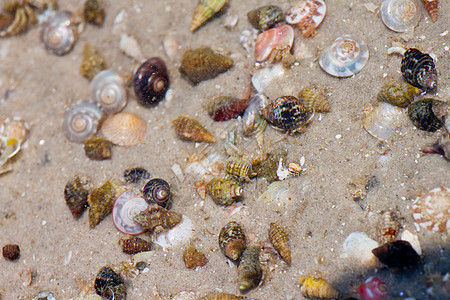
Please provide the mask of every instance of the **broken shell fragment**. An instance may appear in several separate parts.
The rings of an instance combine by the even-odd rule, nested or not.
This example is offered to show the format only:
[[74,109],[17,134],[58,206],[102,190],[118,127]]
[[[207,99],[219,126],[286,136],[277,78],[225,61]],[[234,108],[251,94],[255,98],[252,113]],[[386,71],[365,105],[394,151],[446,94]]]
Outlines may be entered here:
[[146,133],[147,123],[146,121],[137,115],[132,113],[126,113],[122,112],[112,116],[105,120],[101,128],[101,132],[106,139],[112,143],[121,146],[131,146],[139,144],[145,136]]
[[113,222],[116,228],[121,232],[125,234],[132,235],[137,235],[141,234],[146,231],[141,225],[134,221],[134,217],[140,212],[145,210],[148,206],[147,202],[141,197],[137,197],[133,194],[132,190],[126,190],[115,200],[112,211],[112,216]]
[[141,167],[136,167],[134,168],[126,169],[123,175],[125,182],[131,184],[135,184],[148,179],[150,178],[150,173],[145,169]]
[[190,28],[191,31],[195,31],[197,29],[205,23],[215,15],[223,8],[227,1],[225,0],[199,0],[192,17]]
[[107,216],[112,212],[113,208],[115,194],[115,190],[111,183],[108,181],[100,187],[94,190],[90,193],[88,197],[89,209],[89,224],[90,228],[94,228],[97,225]]
[[299,281],[301,287],[301,291],[304,296],[310,298],[331,299],[335,299],[339,297],[339,292],[330,284],[325,280],[321,278],[301,277]]
[[450,138],[449,134],[445,134],[440,137],[436,143],[430,145],[426,145],[419,150],[424,153],[433,153],[442,155],[447,161],[450,161]]
[[103,1],[101,0],[87,0],[84,5],[83,17],[86,22],[95,25],[100,26],[103,24],[105,16]]
[[282,25],[263,32],[257,36],[255,47],[255,60],[258,62],[262,62],[268,59],[272,54],[273,60],[278,60],[282,58],[285,54],[289,53],[293,43],[294,37],[294,31],[290,25]]
[[385,300],[390,299],[388,291],[386,282],[381,278],[377,276],[371,276],[362,284],[357,288],[357,292],[358,292],[362,300]]
[[250,98],[250,99],[247,107],[242,118],[243,126],[243,136],[250,136],[259,132],[263,132],[267,123],[267,121],[261,116],[260,112],[268,103],[267,98],[261,94],[257,94]]
[[171,122],[175,125],[174,126],[175,134],[182,139],[191,141],[200,142],[209,142],[213,143],[217,141],[214,136],[202,125],[197,120],[189,118],[186,116],[181,116]]
[[421,5],[418,0],[386,0],[381,4],[380,11],[382,20],[385,25],[390,29],[397,32],[405,32],[414,28],[419,22],[422,16],[422,9]]
[[351,232],[345,240],[343,244],[344,251],[349,258],[358,262],[362,265],[368,265],[373,263],[376,259],[371,250],[378,247],[378,243],[374,240],[368,237],[367,234],[360,232]]
[[290,24],[295,24],[299,27],[303,34],[304,38],[310,37],[314,33],[316,28],[320,25],[324,18],[326,14],[326,5],[324,1],[320,0],[302,0],[297,2],[286,12],[286,22]]
[[433,232],[450,232],[450,188],[444,187],[437,187],[425,194],[420,194],[414,201],[412,207],[412,215],[415,222],[417,224],[424,228]]

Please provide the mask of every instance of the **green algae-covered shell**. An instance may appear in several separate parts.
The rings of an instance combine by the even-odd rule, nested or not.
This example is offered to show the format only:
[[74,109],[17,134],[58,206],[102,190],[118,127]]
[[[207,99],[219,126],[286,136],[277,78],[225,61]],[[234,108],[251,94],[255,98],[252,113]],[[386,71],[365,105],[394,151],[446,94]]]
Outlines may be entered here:
[[110,267],[103,267],[98,273],[94,282],[94,286],[97,294],[101,296],[104,299],[113,300],[111,299],[118,300],[122,300],[126,299],[126,287],[123,278],[118,274]]
[[110,159],[112,154],[111,151],[111,144],[105,139],[101,137],[98,137],[92,136],[88,138],[87,138],[84,143],[84,147],[85,153],[88,158],[92,160],[101,160]]
[[115,190],[111,183],[108,181],[100,187],[94,190],[90,193],[88,198],[89,208],[89,222],[90,228],[94,228],[97,225],[108,215],[112,212],[112,210],[115,198]]
[[92,80],[96,74],[103,70],[107,68],[106,64],[104,60],[100,55],[96,47],[89,43],[85,43],[83,51],[83,58],[80,67],[80,74],[90,80]]
[[243,190],[239,183],[232,179],[218,178],[213,178],[206,186],[206,193],[211,196],[214,202],[219,205],[230,205],[241,196]]
[[88,206],[88,197],[89,193],[87,189],[85,189],[82,181],[79,176],[75,176],[75,177],[69,180],[66,185],[64,190],[64,194],[65,200],[74,218],[80,217],[81,215]]
[[445,116],[448,115],[448,104],[442,101],[431,99],[423,99],[414,102],[409,105],[408,110],[408,115],[413,124],[418,128],[422,130],[433,132],[439,129],[443,126]]
[[247,15],[249,21],[252,26],[262,31],[265,31],[275,26],[284,20],[284,15],[282,10],[280,7],[272,5],[266,5],[268,6],[263,6],[254,10],[250,11]]
[[262,269],[259,260],[260,246],[254,245],[247,248],[242,254],[238,269],[238,284],[240,292],[244,294],[253,289],[257,287],[261,281],[262,277]]

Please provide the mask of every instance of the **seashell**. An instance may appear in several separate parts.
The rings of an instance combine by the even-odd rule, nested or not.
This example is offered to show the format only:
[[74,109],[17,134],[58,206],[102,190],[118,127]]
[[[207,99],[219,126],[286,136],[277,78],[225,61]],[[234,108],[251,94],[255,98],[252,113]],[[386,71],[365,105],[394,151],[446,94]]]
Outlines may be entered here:
[[182,219],[182,215],[180,213],[169,211],[162,207],[156,204],[148,205],[148,208],[134,216],[133,220],[152,233],[155,229],[155,228],[160,226],[164,229],[170,229],[174,227],[179,224]]
[[[80,74],[90,80],[101,71],[107,68],[104,59],[100,55],[96,47],[89,43],[85,43],[83,51],[83,58],[80,67]],[[95,100],[95,98],[92,99]]]
[[81,215],[88,206],[88,197],[89,193],[87,189],[84,188],[85,183],[77,176],[74,178],[69,180],[66,185],[64,191],[64,197],[67,204],[74,218],[80,217]]
[[340,294],[338,290],[337,290],[330,284],[325,280],[321,278],[301,277],[299,281],[301,287],[301,291],[304,296],[309,298],[332,299],[338,298]]
[[149,206],[144,199],[140,197],[136,197],[131,190],[127,190],[120,194],[117,198],[114,203],[112,211],[112,216],[113,222],[116,228],[121,232],[125,234],[132,235],[141,235],[146,230],[140,225],[134,221],[134,217],[140,212],[145,210]]
[[241,296],[237,296],[233,294],[223,293],[214,293],[216,292],[208,294],[204,297],[200,298],[200,300],[239,300],[248,299],[248,298]]
[[87,138],[93,135],[97,132],[98,125],[103,115],[103,111],[101,107],[96,103],[87,99],[86,101],[79,101],[73,105],[65,112],[63,122],[63,132],[66,137],[71,141],[81,143]]
[[368,237],[367,234],[360,232],[351,232],[345,240],[343,244],[344,251],[346,255],[350,259],[358,262],[362,265],[368,265],[374,262],[375,258],[371,250],[378,247],[378,243],[374,240]]
[[368,60],[369,56],[368,48],[365,42],[353,36],[346,34],[336,39],[331,46],[322,51],[319,58],[319,64],[324,71],[333,76],[338,77],[349,77],[359,72],[364,67]]
[[192,17],[190,28],[191,31],[195,31],[197,29],[205,23],[220,11],[221,11],[224,6],[227,2],[226,0],[199,0]]
[[433,232],[437,232],[450,231],[450,189],[446,187],[437,187],[425,194],[419,194],[417,198],[414,201],[412,207],[412,213],[415,223]]
[[414,234],[407,230],[404,230],[401,235],[400,239],[406,241],[408,241],[416,252],[420,255],[422,255],[422,251],[420,243],[417,235]]
[[270,122],[275,126],[290,133],[294,133],[297,132],[302,133],[306,130],[306,126],[310,120],[310,116],[304,107],[295,96],[283,96],[278,98],[274,101],[261,110],[261,114],[266,120]]
[[380,11],[382,20],[385,25],[390,29],[397,32],[405,32],[413,29],[419,22],[422,16],[422,9],[420,4],[418,0],[386,0],[381,4]]
[[270,225],[268,233],[269,239],[273,246],[288,265],[291,266],[291,251],[289,245],[289,239],[287,234],[284,228],[275,223],[270,223]]
[[120,75],[115,72],[111,70],[104,70],[95,75],[95,76],[90,83],[89,88],[89,94],[91,99],[99,103],[103,110],[106,114],[111,114],[116,113],[122,110],[127,104],[127,98],[126,91],[124,86],[124,82]]
[[377,276],[371,276],[362,284],[357,288],[357,291],[362,300],[385,300],[390,299],[388,291],[386,282],[381,278]]
[[281,8],[277,6],[273,5],[266,5],[268,6],[263,6],[251,11],[247,13],[248,20],[253,27],[262,31],[265,31],[275,26],[279,23],[283,21],[284,14]]
[[136,237],[132,236],[134,237],[126,237],[119,240],[119,244],[121,245],[122,251],[123,253],[130,254],[134,254],[147,251],[151,251],[152,249],[152,243],[143,239]]
[[242,31],[240,37],[239,36],[239,41],[242,47],[250,54],[250,53],[254,53],[254,49],[256,41],[259,31],[255,29],[251,28]]
[[217,141],[214,136],[204,127],[200,124],[197,120],[189,118],[186,116],[181,116],[171,122],[174,124],[175,134],[180,138],[186,140],[198,142],[211,142],[213,143]]
[[105,120],[101,128],[101,132],[107,140],[114,144],[121,146],[131,146],[136,145],[142,141],[145,136],[146,132],[147,122],[143,119],[135,114],[131,113],[126,113],[122,112],[112,116]]
[[107,216],[112,212],[115,196],[115,190],[111,183],[107,181],[100,187],[91,191],[88,197],[89,209],[89,224],[90,228],[94,228],[97,225]]
[[420,261],[420,257],[415,250],[414,250],[409,242],[401,240],[397,240],[382,245],[372,250],[372,252],[382,263],[386,265],[390,268],[407,268],[414,267],[418,265]]
[[253,173],[251,167],[252,169],[252,163],[249,159],[245,158],[231,157],[225,162],[225,170],[228,176],[236,180],[241,181],[249,180],[250,178],[248,177],[254,177],[256,174]]
[[216,204],[221,205],[230,205],[234,203],[242,194],[243,190],[239,183],[231,179],[215,178],[207,183],[206,188],[206,192],[213,200]]
[[234,221],[231,221],[224,226],[220,231],[218,239],[219,247],[224,255],[233,261],[237,261],[240,257],[246,247],[246,237],[243,229],[239,223]]
[[2,247],[2,254],[5,259],[12,261],[17,260],[20,256],[20,249],[18,245],[16,244],[8,244]]
[[277,172],[279,165],[280,160],[286,159],[286,154],[276,153],[268,153],[268,154],[257,159],[252,163],[252,170],[256,173],[258,177],[262,177],[267,179],[270,182],[278,181],[279,179]]
[[118,274],[110,267],[102,267],[98,273],[94,282],[94,286],[97,294],[103,297],[103,299],[114,300],[126,300],[126,287],[123,278]]
[[431,18],[432,22],[434,22],[437,20],[438,8],[438,0],[422,0],[423,3],[425,7]]
[[141,63],[145,61],[145,59],[142,53],[142,51],[137,40],[134,36],[123,33],[120,36],[119,48],[124,54],[133,59],[136,61]]
[[199,251],[192,245],[190,245],[183,253],[183,260],[185,264],[185,266],[189,269],[195,269],[199,267],[201,267],[207,264],[208,260],[204,253],[203,253]]
[[217,77],[218,75],[227,71],[232,67],[234,63],[232,59],[226,56],[217,53],[207,47],[191,49],[184,53],[179,70],[181,74],[185,76],[194,85],[199,83],[199,82]]
[[[2,137],[0,137],[0,167],[4,165],[7,161],[19,152],[21,148],[21,142],[18,140],[14,138]],[[5,170],[0,170],[0,174],[2,174],[11,169],[7,169]]]
[[251,79],[253,85],[258,93],[263,93],[271,88],[279,87],[275,84],[280,82],[284,76],[286,72],[284,67],[280,64],[275,64],[275,65],[262,68],[255,71]]
[[30,131],[30,126],[28,122],[19,117],[7,117],[1,122],[0,127],[0,137],[11,138],[16,139],[22,145],[28,138]]
[[105,16],[103,1],[101,0],[87,0],[84,4],[83,16],[85,21],[88,23],[95,25],[100,26],[103,24]]
[[186,243],[190,239],[192,235],[194,230],[192,221],[186,216],[183,216],[181,222],[173,228],[169,230],[159,233],[157,237],[152,241],[156,244],[164,248],[168,248],[182,243]]
[[111,151],[111,147],[110,143],[106,140],[104,138],[100,137],[90,136],[92,137],[87,138],[84,143],[84,147],[85,153],[88,158],[92,160],[101,160],[110,159],[112,154]]
[[133,184],[135,184],[147,179],[151,178],[149,172],[145,169],[140,167],[136,167],[134,168],[126,169],[123,176],[126,183]]
[[449,134],[445,134],[440,137],[436,143],[429,145],[426,146],[420,149],[421,152],[426,153],[433,153],[442,155],[447,161],[450,161],[450,138]]
[[287,11],[286,16],[286,22],[290,24],[295,24],[299,27],[303,34],[304,38],[310,37],[314,33],[316,28],[320,25],[324,18],[326,14],[326,5],[324,1],[320,0],[301,0],[303,1],[298,1]]
[[164,61],[158,57],[152,57],[141,64],[135,73],[133,79],[133,86],[138,102],[142,105],[146,106],[155,105],[163,99],[169,87],[169,79]]
[[423,90],[434,90],[437,86],[437,73],[433,59],[429,54],[425,54],[414,48],[409,48],[404,54],[404,56],[401,62],[401,71],[404,79],[410,84]]
[[444,121],[445,117],[448,113],[448,105],[446,102],[432,99],[421,99],[410,104],[408,108],[408,115],[413,124],[418,128],[422,130],[433,132],[439,129],[444,125]]
[[254,55],[257,62],[263,62],[271,57],[271,61],[279,60],[285,55],[289,53],[293,43],[294,37],[294,32],[292,27],[288,25],[282,25],[263,32],[257,36],[255,47],[255,51]]
[[362,124],[366,131],[377,139],[385,141],[393,137],[393,136],[402,123],[402,118],[403,112],[400,108],[384,102],[381,102],[363,119]]
[[250,136],[257,133],[264,131],[267,121],[260,115],[260,111],[268,104],[266,97],[261,94],[257,94],[250,98],[250,99],[247,107],[242,118],[243,124],[243,136]]
[[400,224],[397,220],[395,214],[389,211],[385,211],[387,212],[383,213],[379,231],[379,240],[383,243],[387,243],[393,241],[396,237],[400,229]]
[[245,249],[241,257],[238,268],[238,284],[240,292],[244,294],[255,288],[260,284],[262,277],[262,270],[259,259],[260,250],[260,246],[253,245]]
[[421,90],[407,83],[406,91],[401,85],[395,83],[387,84],[383,86],[377,95],[378,102],[379,101],[385,102],[397,106],[402,107],[406,107],[413,101],[415,96],[421,95]]
[[154,178],[147,182],[143,189],[143,193],[144,197],[148,204],[156,204],[164,208],[169,208],[170,204],[170,196],[171,196],[169,184],[165,180],[158,178]]
[[330,112],[331,110],[330,104],[329,104],[325,95],[325,89],[320,89],[313,85],[310,87],[304,88],[299,92],[298,97],[299,102],[303,104],[307,112],[311,114],[315,112]]
[[41,34],[41,38],[43,42],[46,49],[53,54],[60,56],[66,54],[71,51],[74,45],[77,40],[78,34],[77,28],[71,19],[72,17],[72,13],[67,11],[54,11],[49,16],[47,20],[43,25]]
[[208,106],[207,110],[210,117],[215,121],[226,121],[232,119],[234,119],[243,114],[248,105],[249,101],[248,99],[240,99],[229,96],[219,96],[214,98]]

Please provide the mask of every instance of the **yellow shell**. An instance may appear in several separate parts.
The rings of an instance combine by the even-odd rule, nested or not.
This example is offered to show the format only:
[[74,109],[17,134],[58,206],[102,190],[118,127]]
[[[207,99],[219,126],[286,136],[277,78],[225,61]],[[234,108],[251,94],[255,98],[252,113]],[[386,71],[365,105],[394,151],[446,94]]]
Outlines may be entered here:
[[190,31],[194,31],[201,26],[207,21],[211,18],[223,8],[227,1],[225,0],[199,0],[199,1],[194,11],[190,27]]
[[119,113],[112,116],[105,120],[101,128],[101,132],[107,140],[114,144],[121,146],[130,146],[135,145],[142,141],[146,133],[147,124],[145,120],[135,114],[131,113]]
[[318,112],[330,112],[331,108],[324,94],[324,90],[320,89],[313,85],[313,86],[306,88],[302,89],[299,93],[298,98],[303,105],[309,113]]
[[211,143],[217,142],[215,138],[199,121],[195,120],[183,115],[172,121],[174,125],[174,129],[177,136],[185,140],[193,141],[198,142],[213,142]]
[[304,296],[310,298],[330,299],[334,299],[339,297],[339,292],[325,280],[321,278],[301,277],[300,280],[301,290]]
[[278,252],[285,262],[290,266],[291,264],[291,251],[289,245],[289,239],[287,234],[285,230],[280,226],[275,223],[270,223],[269,232],[268,231],[269,238],[274,247]]

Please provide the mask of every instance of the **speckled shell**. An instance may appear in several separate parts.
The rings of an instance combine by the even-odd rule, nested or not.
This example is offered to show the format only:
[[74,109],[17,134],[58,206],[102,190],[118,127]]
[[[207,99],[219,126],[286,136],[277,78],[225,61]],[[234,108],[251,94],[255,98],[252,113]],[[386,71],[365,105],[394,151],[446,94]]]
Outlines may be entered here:
[[255,47],[255,51],[254,53],[256,62],[263,62],[269,58],[273,51],[279,50],[283,50],[289,52],[292,46],[294,38],[294,33],[293,28],[289,25],[282,25],[263,32],[258,35],[256,40]]
[[321,278],[301,277],[299,281],[301,286],[301,291],[304,296],[310,298],[331,299],[335,299],[339,297],[339,292],[330,284],[325,280]]
[[94,285],[97,294],[103,297],[103,299],[112,300],[126,300],[126,287],[123,278],[112,269],[109,267],[103,267],[98,273],[95,280]]
[[146,133],[147,123],[145,120],[135,114],[131,113],[126,113],[122,112],[112,116],[105,120],[101,128],[101,132],[106,139],[112,143],[121,146],[131,146],[139,144],[145,136]]
[[429,54],[425,54],[414,48],[409,48],[404,54],[401,64],[401,71],[404,79],[410,84],[423,90],[434,90],[437,86],[437,73],[433,59]]
[[303,104],[307,112],[311,114],[315,112],[331,112],[331,107],[327,100],[324,89],[320,89],[315,86],[304,88],[299,92],[298,97],[299,102]]
[[439,232],[450,231],[450,188],[444,187],[437,187],[425,194],[420,194],[414,201],[412,207],[412,215],[415,222],[417,224],[424,228],[433,232]]
[[88,138],[87,138],[84,143],[84,147],[85,153],[88,158],[92,160],[101,160],[110,159],[112,154],[111,150],[111,146],[109,142],[103,138],[99,137],[92,136]]
[[227,2],[226,0],[199,0],[197,5],[194,11],[193,16],[191,21],[190,30],[194,31],[204,24],[221,10]]
[[243,229],[240,224],[234,221],[231,221],[224,226],[220,231],[218,239],[219,247],[224,255],[233,261],[237,261],[240,257],[246,246],[246,237]]
[[289,245],[289,239],[287,234],[285,230],[280,226],[275,223],[270,223],[270,225],[268,233],[269,239],[272,244],[277,251],[286,263],[290,266],[291,264],[291,251]]
[[214,136],[202,125],[197,120],[190,118],[186,116],[181,116],[171,122],[175,125],[174,126],[175,134],[182,139],[191,141],[200,142],[211,142],[213,143],[217,141]]
[[105,16],[103,1],[101,0],[87,0],[84,5],[83,16],[85,21],[88,23],[95,25],[100,26],[103,24]]
[[150,178],[150,174],[149,173],[146,169],[140,167],[136,167],[134,168],[126,169],[123,175],[125,182],[131,184],[135,184]]
[[389,211],[385,211],[387,212],[383,213],[378,232],[379,232],[379,240],[383,243],[385,243],[393,241],[397,236],[400,229],[401,224],[396,220],[395,214]]
[[123,253],[130,254],[135,254],[140,252],[151,251],[152,249],[152,243],[143,239],[136,237],[132,236],[134,237],[126,237],[122,238],[118,241],[121,246],[122,250]]
[[169,208],[170,204],[170,196],[171,198],[170,188],[169,184],[164,180],[159,178],[154,178],[147,182],[143,189],[143,193],[144,197],[149,204],[156,204],[160,206],[165,208]]
[[90,80],[101,71],[107,68],[104,59],[100,55],[96,47],[89,43],[85,43],[83,50],[83,57],[82,61],[80,65],[80,74]]
[[262,269],[259,260],[260,246],[252,245],[245,249],[241,257],[238,268],[238,285],[240,292],[244,294],[255,288],[260,284],[262,277]]
[[420,257],[416,251],[413,248],[409,242],[401,240],[397,240],[382,245],[372,250],[372,252],[382,263],[386,265],[390,268],[407,268],[414,267],[418,265],[420,261]]
[[250,160],[245,158],[233,157],[229,157],[225,163],[225,170],[228,176],[236,180],[242,181],[243,180],[248,180],[250,175],[251,177],[252,175],[252,164]]
[[314,32],[316,28],[320,25],[324,18],[326,14],[326,5],[324,1],[320,0],[302,0],[297,2],[286,12],[286,22],[290,24],[295,24],[299,27],[302,32],[304,37],[310,37]]
[[431,99],[423,99],[411,103],[408,107],[408,115],[413,124],[418,128],[422,130],[433,132],[441,128],[444,124],[444,119],[447,114],[448,116],[448,104],[442,101]]
[[42,27],[41,38],[47,50],[52,53],[60,56],[68,53],[73,47],[77,40],[78,34],[77,26],[71,21],[72,13],[67,11],[55,11],[49,16],[47,20]]
[[112,211],[112,216],[113,222],[116,228],[121,232],[125,234],[132,235],[137,235],[141,234],[146,231],[142,226],[135,222],[133,218],[139,213],[147,209],[148,205],[144,199],[139,197],[136,197],[132,191],[133,190],[127,190],[120,194],[117,198],[114,203]]
[[219,205],[230,205],[239,198],[243,194],[243,190],[239,183],[232,179],[215,178],[207,183],[206,188],[206,193],[211,196],[214,202]]
[[166,209],[156,204],[152,204],[145,210],[139,213],[133,218],[135,222],[139,223],[143,227],[153,233],[156,227],[160,226],[164,229],[170,229],[174,227],[179,224],[182,218],[182,214],[175,212],[166,210]]
[[387,84],[383,86],[377,95],[378,102],[379,101],[385,102],[396,106],[403,107],[407,107],[414,99],[414,97],[420,95],[421,90],[407,83],[406,91],[401,85],[394,83],[391,84]]
[[90,228],[94,228],[97,225],[107,216],[112,212],[115,196],[115,190],[111,183],[108,181],[100,187],[91,191],[88,197],[89,209],[89,224]]
[[432,22],[434,22],[437,20],[438,8],[438,0],[422,0],[423,3],[425,7],[431,18]]
[[260,114],[260,112],[267,104],[267,98],[261,94],[257,94],[250,98],[248,106],[246,109],[242,118],[243,124],[243,136],[250,136],[259,132],[263,132],[266,126],[267,122]]
[[103,116],[103,111],[101,107],[96,103],[87,99],[86,101],[80,101],[71,106],[64,114],[63,125],[63,132],[67,138],[71,141],[81,143],[87,138],[95,134],[97,131],[99,123]]
[[78,218],[85,211],[88,206],[88,200],[89,190],[85,189],[82,180],[77,176],[68,181],[64,189],[64,197],[67,204],[74,218]]
[[192,245],[190,245],[183,253],[183,260],[185,264],[185,266],[189,269],[195,269],[199,267],[201,267],[207,264],[208,260],[204,253],[203,253],[199,251]]
[[219,96],[214,98],[208,106],[207,109],[209,116],[215,121],[228,121],[226,120],[234,119],[243,114],[248,105],[249,101],[248,99],[240,99],[229,96]]
[[110,70],[104,70],[95,75],[95,76],[90,83],[88,91],[91,99],[99,103],[103,110],[106,114],[111,114],[116,113],[122,110],[127,104],[127,96],[126,91],[124,86],[124,82],[120,75],[114,71]]
[[141,105],[148,106],[157,104],[164,98],[166,93],[169,88],[169,79],[166,66],[163,60],[158,57],[152,57],[144,62],[136,71],[133,78],[133,86],[138,101]]
[[16,244],[8,244],[2,247],[2,254],[5,259],[12,261],[17,260],[20,256],[20,247]]
[[309,118],[309,114],[304,107],[299,101],[296,97],[290,96],[283,96],[278,98],[274,101],[261,110],[261,115],[275,126],[292,133],[299,131],[301,132],[303,127],[307,124]]
[[281,8],[277,6],[273,5],[266,5],[253,10],[247,13],[247,17],[250,23],[253,27],[262,31],[265,31],[273,27],[279,23],[283,21],[284,14]]
[[405,32],[414,28],[419,22],[422,16],[422,7],[419,0],[386,0],[381,4],[380,11],[381,17],[384,24],[390,29],[397,32]]

